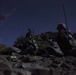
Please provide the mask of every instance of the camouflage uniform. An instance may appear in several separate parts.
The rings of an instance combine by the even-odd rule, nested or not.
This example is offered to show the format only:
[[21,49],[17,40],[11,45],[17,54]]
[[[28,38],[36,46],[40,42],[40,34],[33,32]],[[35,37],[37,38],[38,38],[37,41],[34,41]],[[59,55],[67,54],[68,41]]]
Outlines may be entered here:
[[58,35],[56,39],[58,45],[64,54],[66,55],[71,52],[75,51],[75,48],[73,47],[76,47],[76,41],[69,32],[68,34],[67,31],[67,30],[65,25],[63,24],[59,24],[57,28],[58,30]]

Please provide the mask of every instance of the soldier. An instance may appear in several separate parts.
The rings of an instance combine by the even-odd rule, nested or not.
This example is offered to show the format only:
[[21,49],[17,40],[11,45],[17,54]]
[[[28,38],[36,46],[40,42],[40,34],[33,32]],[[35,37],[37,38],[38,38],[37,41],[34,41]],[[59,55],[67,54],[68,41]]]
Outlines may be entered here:
[[75,51],[76,43],[76,41],[68,31],[67,33],[67,29],[65,25],[66,24],[61,24],[63,23],[59,24],[58,24],[57,28],[58,32],[58,35],[56,39],[58,45],[62,51],[65,55],[70,54],[71,54],[71,52]]
[[36,51],[38,49],[38,47],[35,40],[34,41],[34,37],[30,29],[28,29],[28,33],[26,35],[27,43],[27,47],[31,45],[33,46]]
[[26,35],[26,38],[31,39],[33,38],[33,35],[30,29],[28,29],[28,31]]

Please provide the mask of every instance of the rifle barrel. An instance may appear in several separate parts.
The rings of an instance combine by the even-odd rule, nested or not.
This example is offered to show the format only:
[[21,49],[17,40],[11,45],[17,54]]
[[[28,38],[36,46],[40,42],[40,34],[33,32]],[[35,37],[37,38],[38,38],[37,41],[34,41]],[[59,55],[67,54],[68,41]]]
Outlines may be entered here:
[[66,14],[64,6],[64,4],[62,4],[64,14],[65,20],[67,31],[68,39],[69,37],[68,33],[69,29],[68,31],[68,26],[67,21]]

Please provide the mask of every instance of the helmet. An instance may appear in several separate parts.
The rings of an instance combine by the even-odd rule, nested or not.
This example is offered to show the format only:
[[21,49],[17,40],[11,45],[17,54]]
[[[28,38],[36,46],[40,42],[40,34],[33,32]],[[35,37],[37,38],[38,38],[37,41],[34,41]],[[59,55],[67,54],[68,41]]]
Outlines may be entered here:
[[66,25],[62,23],[61,23],[59,24],[58,24],[57,28],[58,30],[62,30],[62,29],[66,30]]
[[31,29],[28,29],[29,32],[31,32]]

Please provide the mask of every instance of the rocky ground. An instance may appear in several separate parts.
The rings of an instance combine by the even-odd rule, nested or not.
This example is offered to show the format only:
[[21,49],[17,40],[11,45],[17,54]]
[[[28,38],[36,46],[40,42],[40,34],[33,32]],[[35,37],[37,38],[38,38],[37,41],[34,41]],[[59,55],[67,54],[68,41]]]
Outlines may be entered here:
[[6,55],[0,55],[0,75],[76,75],[76,57],[70,56],[63,57],[59,57],[52,55],[48,56],[50,57],[45,57],[30,55],[21,55],[15,54],[17,55],[10,55],[12,56]]

